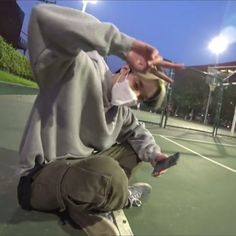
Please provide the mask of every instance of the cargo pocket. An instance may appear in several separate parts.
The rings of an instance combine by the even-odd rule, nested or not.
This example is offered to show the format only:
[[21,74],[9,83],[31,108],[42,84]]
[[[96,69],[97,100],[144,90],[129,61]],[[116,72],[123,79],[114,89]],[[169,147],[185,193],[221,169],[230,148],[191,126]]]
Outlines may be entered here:
[[84,211],[85,210],[89,211],[98,210],[102,210],[107,201],[111,187],[112,176],[107,175],[100,173],[84,169],[83,167],[77,166],[71,166],[65,175],[62,181],[62,185],[61,187],[63,199],[66,204],[72,204],[78,208],[78,210]]
[[60,161],[56,161],[51,163],[44,167],[37,177],[34,180],[31,186],[31,205],[33,209],[47,211],[55,210],[59,208],[63,211],[65,207],[61,196],[61,184],[63,177],[69,168],[70,168],[65,161],[61,160]]

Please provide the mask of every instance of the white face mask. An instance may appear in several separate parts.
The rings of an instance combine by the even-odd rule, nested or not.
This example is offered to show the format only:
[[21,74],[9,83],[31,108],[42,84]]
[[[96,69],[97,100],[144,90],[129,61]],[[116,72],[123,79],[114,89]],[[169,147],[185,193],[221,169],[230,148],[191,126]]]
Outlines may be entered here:
[[137,97],[135,93],[131,88],[129,84],[129,80],[127,79],[128,75],[128,73],[125,78],[122,82],[117,82],[119,81],[121,76],[117,79],[116,83],[113,85],[111,93],[112,93],[112,97],[111,104],[114,105],[118,106],[121,105],[133,106],[137,104]]

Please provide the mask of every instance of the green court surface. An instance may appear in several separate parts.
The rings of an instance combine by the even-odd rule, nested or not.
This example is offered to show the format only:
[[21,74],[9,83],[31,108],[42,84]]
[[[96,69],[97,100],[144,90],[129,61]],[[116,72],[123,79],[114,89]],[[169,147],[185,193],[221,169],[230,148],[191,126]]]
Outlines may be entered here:
[[[163,129],[156,125],[146,123],[146,127],[151,131],[163,152],[170,154],[177,151],[181,153],[179,164],[168,170],[166,174],[157,178],[151,176],[152,169],[149,163],[143,163],[132,178],[130,182],[147,182],[152,185],[153,190],[149,198],[144,201],[142,207],[124,210],[134,234],[139,235],[175,236],[180,235],[192,236],[209,235],[236,235],[236,139],[232,137],[219,137],[213,138],[210,134],[193,131],[188,129],[170,128]],[[18,178],[16,173],[18,161],[18,149],[25,124],[34,100],[36,96],[23,94],[11,95],[0,95],[0,107],[1,111],[0,130],[0,236],[34,235],[47,236],[85,235],[81,231],[75,228],[70,223],[63,224],[57,215],[35,211],[29,212],[21,210],[17,203],[16,196],[16,189]],[[147,119],[150,114],[146,113]]]

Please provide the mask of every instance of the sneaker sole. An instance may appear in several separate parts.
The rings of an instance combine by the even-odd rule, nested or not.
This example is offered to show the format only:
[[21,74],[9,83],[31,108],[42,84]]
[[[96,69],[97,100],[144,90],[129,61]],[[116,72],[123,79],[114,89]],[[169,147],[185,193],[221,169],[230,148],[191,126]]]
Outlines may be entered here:
[[81,228],[88,236],[120,236],[119,230],[117,229],[116,225],[104,217],[103,217],[99,215],[88,214],[80,212],[78,213],[73,213],[75,214],[70,216],[75,220],[76,218],[76,222]]

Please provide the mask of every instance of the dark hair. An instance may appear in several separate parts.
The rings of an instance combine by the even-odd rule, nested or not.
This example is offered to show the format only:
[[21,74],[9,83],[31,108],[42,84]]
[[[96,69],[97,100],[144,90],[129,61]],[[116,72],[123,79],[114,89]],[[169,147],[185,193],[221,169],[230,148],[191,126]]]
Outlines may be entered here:
[[121,69],[122,68],[118,69],[117,72],[116,70],[114,74],[116,74],[120,73]]
[[[120,72],[122,68],[119,68],[116,72],[115,70],[115,74],[121,73]],[[132,70],[131,67],[129,73],[132,73]]]

